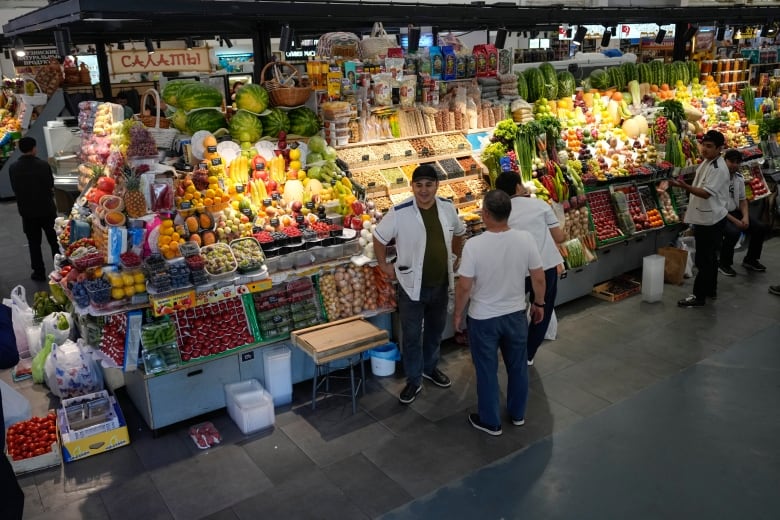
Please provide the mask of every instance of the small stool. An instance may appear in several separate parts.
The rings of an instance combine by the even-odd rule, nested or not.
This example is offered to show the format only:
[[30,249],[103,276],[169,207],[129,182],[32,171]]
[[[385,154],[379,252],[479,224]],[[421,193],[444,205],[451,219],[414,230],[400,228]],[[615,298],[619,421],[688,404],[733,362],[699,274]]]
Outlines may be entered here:
[[[358,316],[352,317],[295,331],[291,335],[292,341],[312,358],[315,364],[315,372],[312,388],[312,409],[316,409],[316,396],[323,384],[326,390],[319,392],[327,395],[351,396],[353,414],[357,412],[356,400],[361,388],[365,391],[365,371],[362,358],[363,353],[369,349],[388,343],[388,333]],[[330,392],[330,378],[339,379],[350,379],[350,394]],[[335,361],[347,361],[349,370],[349,376],[332,376],[330,363]],[[360,376],[356,382],[355,376],[355,364],[360,364]]]

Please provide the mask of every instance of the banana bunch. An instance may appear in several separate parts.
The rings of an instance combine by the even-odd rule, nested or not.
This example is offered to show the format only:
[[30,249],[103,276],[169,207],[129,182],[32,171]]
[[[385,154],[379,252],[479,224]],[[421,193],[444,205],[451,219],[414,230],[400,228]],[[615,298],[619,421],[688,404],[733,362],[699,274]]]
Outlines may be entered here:
[[231,162],[228,167],[228,174],[227,183],[231,186],[242,185],[246,184],[249,173],[249,159],[244,155],[237,155]]
[[253,208],[257,210],[263,207],[263,200],[269,197],[263,181],[258,179],[249,179],[247,186],[247,195]]
[[267,166],[269,173],[270,177],[279,185],[283,185],[287,180],[286,171],[286,165],[284,157],[281,154],[272,158],[269,162]]
[[51,298],[49,293],[45,291],[39,291],[34,294],[33,309],[35,318],[41,319],[55,312],[63,311],[63,307],[59,305]]

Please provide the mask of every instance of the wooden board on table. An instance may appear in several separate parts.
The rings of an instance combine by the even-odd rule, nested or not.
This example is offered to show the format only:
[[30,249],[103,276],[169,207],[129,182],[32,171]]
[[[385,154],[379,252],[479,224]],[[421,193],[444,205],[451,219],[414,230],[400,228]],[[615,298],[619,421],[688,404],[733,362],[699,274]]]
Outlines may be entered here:
[[291,334],[291,338],[294,344],[306,352],[319,364],[358,353],[388,342],[388,335],[386,331],[377,327],[360,317],[356,316],[329,323],[317,325],[296,331]]

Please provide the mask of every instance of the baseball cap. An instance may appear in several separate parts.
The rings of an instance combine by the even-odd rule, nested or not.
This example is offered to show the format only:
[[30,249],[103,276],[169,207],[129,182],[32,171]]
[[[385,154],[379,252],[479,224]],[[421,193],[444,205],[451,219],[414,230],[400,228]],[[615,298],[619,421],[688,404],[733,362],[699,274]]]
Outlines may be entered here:
[[725,143],[725,139],[722,133],[715,130],[708,130],[701,139],[701,143],[707,141],[713,143],[717,147],[722,147]]
[[437,173],[435,169],[430,165],[422,164],[416,168],[413,172],[412,177],[412,182],[424,179],[431,179],[437,182],[438,178]]

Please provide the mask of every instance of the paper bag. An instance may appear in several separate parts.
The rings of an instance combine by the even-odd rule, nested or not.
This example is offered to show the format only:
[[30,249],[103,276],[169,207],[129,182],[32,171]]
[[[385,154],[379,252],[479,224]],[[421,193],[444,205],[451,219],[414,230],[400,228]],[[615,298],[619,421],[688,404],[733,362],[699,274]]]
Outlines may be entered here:
[[665,258],[664,275],[664,282],[672,284],[679,285],[683,283],[688,254],[687,251],[673,247],[662,247],[658,249],[657,253]]

